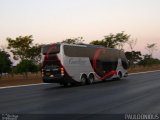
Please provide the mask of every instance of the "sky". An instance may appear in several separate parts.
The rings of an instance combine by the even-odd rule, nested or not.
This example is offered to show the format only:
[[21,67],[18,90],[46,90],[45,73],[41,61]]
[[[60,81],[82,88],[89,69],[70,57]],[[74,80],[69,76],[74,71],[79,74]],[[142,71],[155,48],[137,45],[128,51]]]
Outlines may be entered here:
[[[131,35],[131,39],[137,39],[137,43],[134,49],[139,50],[144,54],[148,53],[145,48],[146,44],[157,43],[157,51],[154,52],[153,56],[160,58],[160,33],[160,0],[0,0],[0,47],[7,46],[6,38],[9,37],[14,39],[19,36],[33,35],[34,43],[45,44],[50,43],[59,42],[68,38],[83,37],[86,44],[94,40],[101,40],[107,35],[111,33],[115,34],[123,31],[127,34]],[[129,47],[126,44],[125,49],[129,51]]]

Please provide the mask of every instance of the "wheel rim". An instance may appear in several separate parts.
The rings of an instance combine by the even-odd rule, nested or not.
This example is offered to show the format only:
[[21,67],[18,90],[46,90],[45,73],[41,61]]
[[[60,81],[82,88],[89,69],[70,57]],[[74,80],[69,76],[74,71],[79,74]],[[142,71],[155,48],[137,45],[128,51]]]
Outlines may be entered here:
[[86,78],[84,77],[81,78],[81,82],[84,86],[86,83]]
[[92,76],[90,79],[90,80],[91,85],[94,81],[94,78]]

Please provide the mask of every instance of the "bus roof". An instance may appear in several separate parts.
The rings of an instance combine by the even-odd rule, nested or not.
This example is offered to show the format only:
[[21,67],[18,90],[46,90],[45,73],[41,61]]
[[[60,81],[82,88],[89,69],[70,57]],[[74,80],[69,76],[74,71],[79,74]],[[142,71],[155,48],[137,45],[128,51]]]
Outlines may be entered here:
[[54,43],[46,44],[42,45],[42,47],[48,46],[56,44],[57,46],[57,44],[62,45],[75,46],[80,46],[83,47],[81,46],[85,47],[98,48],[102,48],[115,50],[119,50],[120,49],[113,48],[105,47],[101,45],[85,44],[84,43],[72,44],[64,43],[56,42],[58,43]]

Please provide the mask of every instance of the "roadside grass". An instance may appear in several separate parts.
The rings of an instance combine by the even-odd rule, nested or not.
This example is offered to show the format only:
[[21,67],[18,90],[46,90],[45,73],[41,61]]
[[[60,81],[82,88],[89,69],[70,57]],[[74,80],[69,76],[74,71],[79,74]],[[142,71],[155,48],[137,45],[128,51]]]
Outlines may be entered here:
[[0,80],[0,87],[11,86],[22,85],[33,84],[42,83],[42,79],[40,73],[35,74],[29,73],[28,76],[27,80],[24,76],[25,75],[18,74],[13,76],[11,75],[2,76]]
[[[24,75],[18,74],[13,76],[9,74],[10,75],[2,76],[0,79],[0,87],[11,86],[22,85],[33,84],[42,83],[42,81],[41,74],[39,73],[35,74],[29,73],[28,75],[28,79],[25,79]],[[132,73],[143,72],[149,71],[160,70],[160,65],[154,65],[150,66],[139,66],[131,67],[128,69],[128,73]]]
[[144,72],[151,71],[160,70],[160,65],[158,64],[159,65],[145,66],[139,66],[131,67],[128,69],[128,73],[133,73]]

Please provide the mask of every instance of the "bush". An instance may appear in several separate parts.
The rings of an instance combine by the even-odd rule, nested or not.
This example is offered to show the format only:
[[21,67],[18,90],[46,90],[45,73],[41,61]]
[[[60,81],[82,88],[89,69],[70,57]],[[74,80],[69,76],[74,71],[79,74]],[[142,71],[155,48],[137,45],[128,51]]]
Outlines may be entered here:
[[32,72],[33,73],[38,72],[38,66],[34,64],[31,60],[22,60],[16,67],[16,72],[19,73],[23,73]]
[[158,59],[147,57],[149,58],[145,58],[138,63],[138,65],[142,65],[145,66],[149,65],[150,66],[151,65],[160,64],[160,60]]

